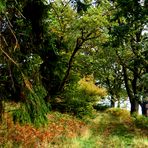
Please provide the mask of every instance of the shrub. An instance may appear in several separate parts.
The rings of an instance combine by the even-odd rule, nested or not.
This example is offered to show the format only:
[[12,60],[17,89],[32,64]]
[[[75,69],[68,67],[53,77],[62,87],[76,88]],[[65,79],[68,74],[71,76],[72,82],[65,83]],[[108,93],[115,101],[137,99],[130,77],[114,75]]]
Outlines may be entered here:
[[41,126],[39,125],[47,123],[47,119],[46,114],[48,113],[49,109],[49,105],[46,104],[44,100],[46,93],[45,89],[41,86],[37,85],[39,86],[34,86],[34,88],[30,88],[33,90],[26,90],[26,94],[27,94],[24,99],[24,102],[21,102],[21,104],[19,108],[14,110],[12,114],[14,123],[15,122],[17,122],[17,121],[23,124],[28,123],[32,123],[37,126]]
[[107,92],[105,88],[103,88],[99,87],[94,84],[94,78],[92,76],[89,76],[85,77],[78,82],[79,86],[79,88],[83,90],[84,92],[90,96],[101,96],[102,97],[107,95]]
[[117,108],[109,108],[111,109],[107,109],[106,112],[108,113],[117,120],[118,123],[119,121],[129,125],[133,125],[132,119],[130,115],[130,112],[128,110]]
[[114,116],[119,117],[130,117],[130,112],[128,110],[117,108],[111,108],[109,109],[105,112],[109,113]]
[[145,128],[148,129],[148,118],[142,115],[136,115],[136,113],[133,117],[133,120],[136,126],[141,128]]
[[110,109],[110,106],[105,104],[96,104],[92,106],[95,108],[93,109],[96,109],[98,111],[104,111],[108,109],[109,107]]
[[81,118],[84,116],[88,116],[92,117],[92,116],[95,111],[93,107],[94,102],[101,96],[101,97],[105,95],[106,95],[106,90],[102,88],[97,87],[94,83],[93,81],[93,77],[92,79],[91,76],[89,80],[84,77],[85,78],[81,79],[78,83],[68,83],[70,84],[66,86],[64,91],[61,95],[60,98],[64,98],[59,101],[56,101],[52,103],[52,108],[62,112],[65,112],[76,115],[77,117]]
[[82,116],[87,116],[92,117],[93,112],[94,110],[91,103],[88,102],[84,99],[80,100],[80,98],[74,98],[66,102],[67,106],[66,104],[66,111],[70,113],[72,112],[73,114],[80,118],[84,117]]
[[52,102],[52,108],[62,112],[66,112],[74,115],[80,118],[82,118],[84,116],[90,116],[92,115],[94,110],[92,105],[92,101],[95,99],[91,96],[90,96],[83,91],[84,90],[79,89],[77,84],[73,84],[75,85],[71,85],[67,86],[61,97],[62,98],[61,101]]

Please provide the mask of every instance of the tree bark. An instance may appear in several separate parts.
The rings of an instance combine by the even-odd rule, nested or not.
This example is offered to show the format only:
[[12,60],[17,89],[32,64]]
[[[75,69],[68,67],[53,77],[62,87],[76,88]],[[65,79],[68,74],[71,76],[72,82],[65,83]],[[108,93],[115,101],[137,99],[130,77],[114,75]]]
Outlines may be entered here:
[[2,98],[2,96],[0,96],[0,124],[2,122],[3,118],[4,108]]
[[147,117],[148,117],[148,101],[144,101],[142,104],[141,102],[142,114],[143,115]]
[[118,98],[118,102],[117,107],[120,108],[120,100]]
[[125,67],[125,66],[122,65],[123,69],[123,73],[126,90],[130,101],[131,106],[130,113],[133,114],[134,112],[138,113],[139,105],[138,101],[137,100],[134,96],[134,95],[131,90],[129,84],[128,80],[127,71]]
[[65,84],[69,76],[71,68],[72,68],[73,60],[76,54],[82,45],[84,41],[78,38],[77,41],[76,45],[72,54],[68,63],[68,67],[66,71],[65,75],[59,87],[59,91],[63,90]]
[[114,109],[115,105],[115,101],[113,96],[111,96],[111,107],[113,107]]
[[130,99],[131,107],[130,113],[132,114],[135,113],[138,113],[139,105],[138,101],[136,99],[132,99],[131,101]]

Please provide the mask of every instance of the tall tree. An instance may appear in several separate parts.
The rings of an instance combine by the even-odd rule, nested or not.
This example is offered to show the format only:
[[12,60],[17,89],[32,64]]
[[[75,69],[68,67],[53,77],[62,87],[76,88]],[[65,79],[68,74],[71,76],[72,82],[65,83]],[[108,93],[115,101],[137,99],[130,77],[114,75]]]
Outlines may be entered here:
[[74,63],[74,60],[77,53],[81,53],[79,51],[81,50],[82,52],[86,50],[90,47],[94,48],[90,46],[96,46],[94,45],[96,44],[92,45],[91,41],[93,40],[97,40],[102,39],[104,35],[103,32],[104,31],[103,26],[105,25],[106,21],[105,16],[102,15],[104,11],[103,10],[102,8],[91,8],[83,14],[83,16],[79,14],[72,9],[70,5],[63,4],[63,3],[56,2],[52,4],[52,10],[51,12],[53,16],[52,19],[54,23],[55,24],[52,23],[50,27],[52,32],[58,36],[59,37],[58,44],[58,48],[60,49],[58,53],[67,55],[68,61],[66,61],[68,66],[65,67],[65,73],[60,85],[59,90],[62,90],[67,81],[70,74],[70,72]]
[[[47,105],[43,99],[46,95],[46,91],[41,83],[39,71],[40,66],[42,62],[41,56],[39,54],[39,48],[40,44],[38,43],[40,40],[43,45],[42,39],[43,37],[42,33],[43,33],[42,27],[44,26],[43,15],[46,6],[44,5],[43,1],[26,1],[28,0],[22,1],[21,0],[15,1],[7,0],[9,1],[3,1],[4,5],[4,9],[2,9],[1,26],[2,24],[1,31],[1,52],[0,57],[1,55],[0,64],[1,75],[0,82],[1,80],[0,88],[3,100],[6,101],[14,101],[20,103],[20,108],[14,112],[14,120],[19,120],[22,122],[30,122],[34,123],[38,125],[47,121],[46,114],[48,111]],[[38,16],[35,15],[37,11]]]
[[147,23],[147,14],[148,14],[146,6],[146,2],[145,0],[142,4],[139,0],[133,1],[125,1],[117,0],[112,3],[113,16],[110,17],[111,22],[115,24],[110,27],[110,32],[112,40],[112,47],[116,50],[116,54],[118,58],[119,62],[122,67],[125,86],[131,103],[131,113],[136,112],[138,112],[138,103],[142,104],[141,96],[144,96],[140,93],[141,91],[141,77],[145,74],[147,73],[147,62],[146,57],[144,53],[146,52],[143,46],[144,38],[142,34],[142,32]]
[[116,100],[118,103],[118,107],[120,107],[120,102],[122,97],[123,98],[125,99],[126,95],[125,94],[125,90],[123,82],[123,77],[122,68],[120,64],[118,62],[115,51],[110,47],[108,47],[102,46],[102,50],[101,48],[98,53],[97,51],[95,54],[94,67],[94,73],[95,77],[98,81],[99,84],[102,85],[107,88],[109,94],[111,98],[110,97],[111,102],[111,106],[114,108]]

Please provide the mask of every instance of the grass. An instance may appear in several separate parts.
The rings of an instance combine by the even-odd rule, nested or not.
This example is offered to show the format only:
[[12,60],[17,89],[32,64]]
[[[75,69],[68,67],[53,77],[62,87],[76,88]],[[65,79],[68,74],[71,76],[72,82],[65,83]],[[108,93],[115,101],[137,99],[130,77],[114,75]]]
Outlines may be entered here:
[[[112,109],[105,112],[98,112],[95,119],[88,119],[87,122],[82,121],[74,117],[56,112],[52,112],[52,113],[48,115],[49,123],[47,126],[36,128],[31,125],[25,125],[13,124],[10,114],[5,113],[4,123],[0,125],[0,148],[12,148],[10,147],[19,148],[111,148],[109,147],[118,148],[148,148],[148,131],[147,126],[142,127],[135,124],[135,120],[131,118],[128,111]],[[138,120],[138,125],[140,124],[140,120]]]

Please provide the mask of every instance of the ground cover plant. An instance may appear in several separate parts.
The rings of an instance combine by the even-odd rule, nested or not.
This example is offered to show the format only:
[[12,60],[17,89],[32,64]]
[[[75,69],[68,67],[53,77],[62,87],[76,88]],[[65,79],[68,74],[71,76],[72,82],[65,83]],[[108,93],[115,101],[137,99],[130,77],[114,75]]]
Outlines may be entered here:
[[[109,148],[112,147],[121,148],[119,147],[125,148],[129,147],[130,148],[146,148],[148,145],[148,128],[142,125],[147,125],[146,119],[145,122],[131,117],[129,112],[125,110],[113,108],[103,112],[99,112],[95,114],[95,118],[86,118],[82,120],[78,119],[73,116],[66,114],[62,114],[58,112],[51,112],[48,116],[48,124],[44,126],[37,128],[30,124],[21,125],[18,123],[14,124],[11,117],[9,113],[5,113],[4,117],[4,121],[0,128],[0,147],[19,147],[26,148],[30,147],[35,148],[35,147],[42,148],[54,147],[65,148],[96,148],[100,147],[101,148],[105,147]],[[136,124],[142,122],[141,126]]]

